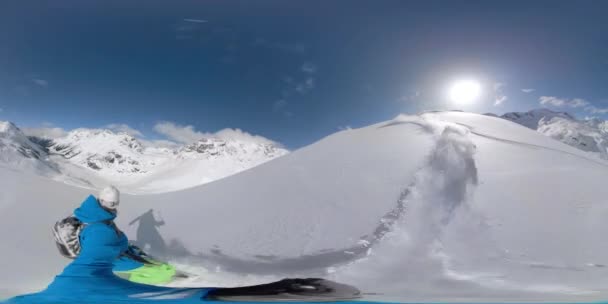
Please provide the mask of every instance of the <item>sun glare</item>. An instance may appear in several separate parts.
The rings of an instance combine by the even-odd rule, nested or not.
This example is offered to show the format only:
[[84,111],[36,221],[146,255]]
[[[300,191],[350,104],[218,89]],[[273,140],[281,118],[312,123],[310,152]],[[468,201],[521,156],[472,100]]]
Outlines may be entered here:
[[480,83],[474,80],[461,80],[456,82],[450,87],[449,92],[449,97],[452,102],[456,103],[461,105],[470,104],[477,100],[481,93],[481,87]]

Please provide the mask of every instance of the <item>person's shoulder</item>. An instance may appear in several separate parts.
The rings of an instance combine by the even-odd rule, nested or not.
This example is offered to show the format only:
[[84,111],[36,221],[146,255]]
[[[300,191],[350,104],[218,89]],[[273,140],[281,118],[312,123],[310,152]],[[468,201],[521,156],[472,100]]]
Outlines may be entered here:
[[109,225],[103,222],[95,222],[91,223],[88,223],[84,225],[82,232],[85,234],[99,234],[108,233],[110,232],[115,233],[115,230]]
[[102,229],[106,229],[113,230],[113,222],[109,221],[100,221],[98,222],[84,223],[84,227],[87,228],[89,228],[93,230]]

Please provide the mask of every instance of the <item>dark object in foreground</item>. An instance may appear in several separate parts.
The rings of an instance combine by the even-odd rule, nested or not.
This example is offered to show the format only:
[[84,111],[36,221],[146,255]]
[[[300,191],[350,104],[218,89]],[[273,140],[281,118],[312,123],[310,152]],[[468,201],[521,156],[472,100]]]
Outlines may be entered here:
[[272,283],[252,286],[232,288],[220,288],[211,290],[205,297],[205,300],[244,302],[261,302],[272,301],[283,302],[287,301],[292,302],[315,302],[352,300],[360,298],[361,294],[357,288],[351,286],[317,278],[308,278],[304,279],[285,279]]

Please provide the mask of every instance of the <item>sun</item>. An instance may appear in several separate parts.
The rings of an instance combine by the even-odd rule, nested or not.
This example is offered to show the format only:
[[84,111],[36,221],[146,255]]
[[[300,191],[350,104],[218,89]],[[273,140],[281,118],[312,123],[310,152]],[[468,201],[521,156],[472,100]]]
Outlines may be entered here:
[[449,90],[449,97],[451,101],[457,104],[463,105],[470,104],[474,102],[478,99],[481,94],[481,86],[479,82],[475,80],[459,80],[452,84]]

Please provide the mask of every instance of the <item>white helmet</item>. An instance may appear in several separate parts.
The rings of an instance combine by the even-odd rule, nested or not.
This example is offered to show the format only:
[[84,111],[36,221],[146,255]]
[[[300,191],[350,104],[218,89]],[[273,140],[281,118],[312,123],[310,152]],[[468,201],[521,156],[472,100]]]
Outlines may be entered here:
[[104,188],[100,191],[98,198],[100,205],[106,209],[108,209],[114,211],[118,208],[119,204],[119,198],[120,194],[118,189],[113,186],[109,186]]

